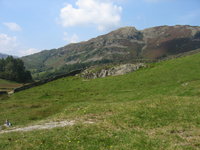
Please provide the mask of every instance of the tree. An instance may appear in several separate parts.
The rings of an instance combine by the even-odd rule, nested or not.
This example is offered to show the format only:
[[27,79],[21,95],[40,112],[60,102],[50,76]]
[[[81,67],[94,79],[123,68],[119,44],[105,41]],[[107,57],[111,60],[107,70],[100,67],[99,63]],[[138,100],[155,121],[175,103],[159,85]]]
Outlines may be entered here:
[[5,59],[0,59],[0,78],[9,80],[18,82],[23,83],[31,82],[32,81],[32,77],[30,72],[25,69],[23,61],[20,59],[16,59],[11,56],[10,56]]

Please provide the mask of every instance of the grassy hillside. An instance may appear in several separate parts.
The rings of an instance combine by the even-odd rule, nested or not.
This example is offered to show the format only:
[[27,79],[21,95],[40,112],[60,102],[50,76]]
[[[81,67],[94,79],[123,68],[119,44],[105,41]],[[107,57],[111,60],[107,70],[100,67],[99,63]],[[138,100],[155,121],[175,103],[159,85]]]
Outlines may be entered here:
[[[110,77],[92,80],[87,80],[77,77],[64,78],[53,82],[12,95],[9,99],[0,100],[0,122],[3,122],[7,117],[15,126],[24,126],[56,120],[76,120],[78,123],[70,127],[58,128],[50,130],[32,131],[32,132],[0,134],[0,149],[13,150],[29,149],[33,150],[46,149],[57,149],[61,150],[72,149],[84,150],[82,149],[93,150],[99,149],[102,150],[131,150],[135,149],[140,150],[144,150],[165,149],[170,150],[174,149],[187,150],[195,150],[200,148],[200,68],[200,53],[194,55],[149,65],[149,67],[123,76]],[[92,121],[94,124],[85,124],[84,121]]]
[[9,91],[15,88],[22,86],[23,85],[15,82],[2,79],[0,79],[0,91]]

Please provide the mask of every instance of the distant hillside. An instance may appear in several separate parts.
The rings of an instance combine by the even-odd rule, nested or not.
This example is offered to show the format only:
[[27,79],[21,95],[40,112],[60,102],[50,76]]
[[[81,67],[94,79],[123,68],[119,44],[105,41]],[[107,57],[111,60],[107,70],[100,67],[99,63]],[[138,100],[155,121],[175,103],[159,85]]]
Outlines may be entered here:
[[8,55],[0,53],[0,60],[2,58],[6,58]]
[[139,31],[133,27],[124,27],[104,35],[92,39],[88,41],[75,44],[71,44],[64,47],[58,49],[46,50],[39,53],[28,56],[22,58],[26,66],[35,76],[47,76],[52,74],[65,72],[84,67],[102,63],[125,62],[144,61],[149,61],[153,60],[158,59],[172,55],[178,54],[200,48],[200,26],[179,26],[162,26],[150,28],[143,30]]

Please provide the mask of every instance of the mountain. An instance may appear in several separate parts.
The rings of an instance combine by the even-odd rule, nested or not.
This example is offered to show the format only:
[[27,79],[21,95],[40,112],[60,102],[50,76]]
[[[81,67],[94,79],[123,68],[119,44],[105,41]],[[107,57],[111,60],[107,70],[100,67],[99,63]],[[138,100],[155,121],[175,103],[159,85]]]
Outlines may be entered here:
[[172,55],[178,54],[200,48],[200,26],[184,26],[179,25],[175,26],[162,26],[145,29],[140,31],[133,27],[124,27],[104,35],[94,38],[88,41],[74,44],[70,44],[66,46],[57,49],[47,50],[31,55],[21,58],[25,63],[26,67],[36,76],[48,75],[52,73],[56,72],[60,73],[83,67],[90,66],[96,64],[119,62],[132,62],[140,60],[141,61],[151,61]]
[[8,55],[0,53],[0,58],[6,58]]

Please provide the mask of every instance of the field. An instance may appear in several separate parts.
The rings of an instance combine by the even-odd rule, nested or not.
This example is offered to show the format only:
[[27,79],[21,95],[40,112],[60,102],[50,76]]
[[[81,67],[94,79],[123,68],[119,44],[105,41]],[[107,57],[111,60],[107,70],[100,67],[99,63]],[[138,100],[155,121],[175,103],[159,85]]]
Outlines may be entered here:
[[14,82],[2,79],[0,79],[0,91],[10,91],[14,89],[15,88],[22,86],[23,85],[15,82]]
[[[200,54],[184,57],[152,64],[149,64],[147,68],[141,69],[135,72],[120,76],[89,80],[78,77],[72,77],[60,79],[41,86],[17,93],[6,99],[0,99],[0,121],[2,125],[6,118],[11,121],[14,127],[22,127],[54,121],[61,121],[65,120],[72,121],[76,121],[75,125],[47,130],[39,130],[27,132],[20,132],[0,134],[0,149],[3,150],[42,150],[52,150],[56,149],[63,150],[141,150],[170,150],[174,149],[179,150],[195,150],[200,149],[200,71]],[[88,121],[93,122],[88,125]]]

